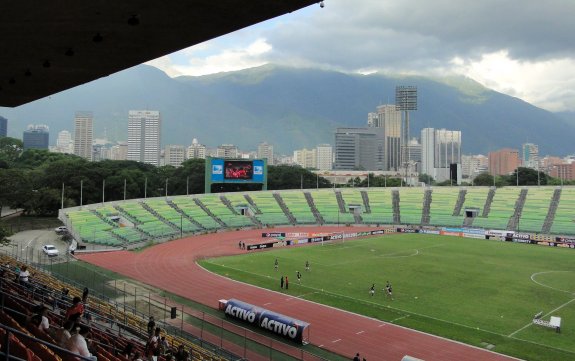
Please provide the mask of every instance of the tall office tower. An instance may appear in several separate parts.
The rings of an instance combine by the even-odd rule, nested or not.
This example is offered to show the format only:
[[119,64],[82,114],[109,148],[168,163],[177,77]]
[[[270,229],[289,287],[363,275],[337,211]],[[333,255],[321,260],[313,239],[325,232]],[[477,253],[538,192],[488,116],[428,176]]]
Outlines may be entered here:
[[216,156],[220,158],[237,158],[239,153],[238,150],[237,146],[236,146],[232,144],[223,144],[217,147],[217,149]]
[[379,123],[378,117],[378,113],[374,112],[369,112],[368,115],[367,123],[368,127],[377,127],[378,121]]
[[535,169],[539,169],[539,164],[538,145],[530,143],[526,143],[522,145],[522,162],[524,167]]
[[75,125],[74,134],[74,154],[79,156],[87,160],[92,161],[93,153],[92,149],[93,143],[93,116],[92,112],[76,112],[74,121]]
[[199,143],[197,139],[193,137],[192,143],[187,149],[187,159],[205,159],[206,157],[206,146]]
[[26,151],[26,149],[49,149],[49,129],[47,125],[28,125],[27,129],[23,133],[23,147]]
[[58,136],[56,142],[56,151],[60,153],[73,154],[74,150],[74,143],[72,139],[72,136],[70,132],[66,130],[65,130],[58,132]]
[[402,120],[401,113],[396,105],[382,105],[377,107],[377,118],[374,124],[374,128],[383,128],[383,144],[378,145],[378,158],[382,158],[378,161],[383,164],[383,170],[399,170],[402,166],[401,162],[402,128]]
[[179,167],[184,162],[186,153],[186,148],[182,145],[167,145],[164,150],[164,165],[170,165],[175,167]]
[[422,153],[422,147],[420,143],[417,138],[412,138],[409,143],[408,146],[408,153],[410,154],[410,158],[413,163],[415,166],[415,170],[419,171],[421,169]]
[[115,160],[127,160],[127,156],[128,146],[126,142],[117,142],[119,143],[111,147],[110,152],[110,159]]
[[293,162],[303,168],[308,168],[317,169],[317,150],[316,148],[309,150],[305,148],[299,150],[295,150],[293,154]]
[[335,135],[335,162],[333,168],[336,170],[383,170],[385,165],[384,152],[384,128],[377,128],[337,128]]
[[1,116],[0,117],[0,138],[2,137],[6,137],[7,135],[7,119]]
[[480,154],[478,155],[462,155],[461,160],[462,158],[462,173],[463,177],[472,178],[483,172],[487,171],[488,167],[488,158],[485,156]]
[[519,152],[518,150],[514,149],[505,148],[488,154],[489,162],[489,173],[492,175],[508,175],[514,172],[520,165]]
[[333,166],[333,147],[329,144],[321,144],[316,147],[317,160],[316,163],[316,168],[320,170],[331,170]]
[[437,181],[441,182],[449,179],[454,176],[453,172],[457,169],[457,183],[460,183],[461,175],[461,131],[455,131],[443,129],[423,128],[421,134],[422,160],[421,173],[427,174],[431,176]]
[[258,145],[257,158],[262,159],[267,159],[267,164],[270,165],[274,165],[274,156],[273,145],[266,143],[268,142],[263,142]]
[[154,165],[158,166],[160,163],[160,155],[161,119],[159,111],[141,110],[129,110],[128,127],[128,152],[127,159]]

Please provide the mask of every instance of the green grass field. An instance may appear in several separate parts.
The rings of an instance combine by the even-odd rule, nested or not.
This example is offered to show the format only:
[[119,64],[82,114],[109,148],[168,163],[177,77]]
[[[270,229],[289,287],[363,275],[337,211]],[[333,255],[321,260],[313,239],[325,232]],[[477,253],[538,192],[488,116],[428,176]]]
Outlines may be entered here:
[[[346,241],[342,243],[296,247],[207,260],[200,263],[207,269],[234,279],[412,328],[482,347],[493,345],[495,351],[530,360],[575,360],[575,250],[493,241],[430,235],[409,235],[405,234]],[[551,315],[562,317],[561,333],[531,324],[532,316],[541,311],[547,321]],[[281,290],[279,286],[280,275],[290,276],[290,291]],[[393,284],[393,300],[387,298],[382,290],[387,280]],[[296,283],[296,270],[302,273],[302,285]],[[369,290],[372,283],[376,283],[376,294],[370,297]],[[311,263],[311,272],[305,272],[306,259]],[[273,270],[276,257],[279,262],[279,272]]]

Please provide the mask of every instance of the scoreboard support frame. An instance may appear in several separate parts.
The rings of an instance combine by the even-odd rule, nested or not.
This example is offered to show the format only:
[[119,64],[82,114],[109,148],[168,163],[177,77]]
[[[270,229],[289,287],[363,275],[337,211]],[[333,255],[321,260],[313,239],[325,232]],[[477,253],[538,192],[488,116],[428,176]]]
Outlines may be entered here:
[[[259,159],[233,159],[213,157],[206,157],[205,172],[205,185],[204,194],[211,194],[211,189],[213,184],[262,184],[262,190],[267,190],[267,158]],[[214,161],[220,162],[218,161],[222,160],[224,165],[226,161],[249,162],[254,162],[252,163],[260,162],[263,166],[263,173],[261,177],[263,179],[260,181],[254,181],[255,175],[250,180],[242,179],[226,179],[222,176],[222,180],[214,180],[214,176],[213,171]],[[222,167],[222,173],[224,170]]]

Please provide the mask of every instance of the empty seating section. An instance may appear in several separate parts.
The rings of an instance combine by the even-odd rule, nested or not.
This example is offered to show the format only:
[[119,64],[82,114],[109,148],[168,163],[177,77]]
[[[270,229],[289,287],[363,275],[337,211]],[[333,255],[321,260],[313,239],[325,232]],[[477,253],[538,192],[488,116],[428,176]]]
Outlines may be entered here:
[[295,218],[298,224],[313,224],[317,223],[317,221],[311,210],[303,192],[298,190],[299,191],[284,191],[280,194],[283,200],[287,207]]
[[391,188],[370,188],[367,193],[368,194],[371,213],[363,213],[362,216],[363,222],[367,224],[393,224],[393,205],[392,201]]
[[477,215],[481,215],[483,211],[487,198],[489,191],[489,187],[471,187],[466,190],[465,200],[462,207],[462,214],[464,213],[466,208],[476,208],[479,210]]
[[352,206],[360,207],[361,211],[360,213],[364,211],[364,205],[360,189],[342,189],[341,194],[348,212],[349,212],[349,207]]
[[178,233],[171,227],[159,219],[154,215],[144,208],[142,204],[138,202],[129,202],[127,203],[122,203],[121,206],[122,210],[131,218],[136,221],[136,228],[138,229],[147,235],[154,238],[161,238],[173,236]]
[[575,234],[575,188],[564,187],[561,192],[559,203],[551,229],[551,233],[556,234]]
[[314,204],[326,223],[331,224],[354,224],[355,220],[353,214],[340,212],[336,196],[334,191],[330,189],[325,189],[321,190],[311,191],[310,193],[314,201]]
[[173,197],[172,202],[185,214],[200,224],[204,229],[211,230],[218,229],[222,227],[209,215],[199,206],[197,205],[191,197],[185,196],[180,197]]
[[[240,208],[251,208],[243,193],[239,192],[235,192],[237,193],[229,193],[223,194],[230,202],[232,206],[236,211],[240,212]],[[252,210],[252,214],[256,212]]]
[[256,217],[262,224],[267,225],[285,225],[290,223],[287,217],[274,197],[272,192],[256,192],[249,194],[258,208],[261,212],[261,214],[257,214]]
[[110,231],[119,237],[129,244],[139,243],[149,238],[141,232],[136,229],[129,227],[118,227],[120,228],[115,228]]
[[80,210],[78,211],[72,211],[67,213],[67,216],[74,231],[78,233],[83,242],[112,246],[119,246],[122,242],[118,239],[110,232],[114,227],[114,226],[104,221],[95,214],[88,210]]
[[229,227],[246,227],[253,226],[253,222],[247,216],[237,215],[235,214],[223,203],[218,194],[212,194],[208,195],[205,195],[198,198],[212,213],[222,221]]
[[491,204],[489,213],[486,218],[478,217],[474,219],[473,226],[505,230],[510,219],[513,215],[515,210],[515,204],[520,194],[521,188],[517,187],[505,187],[503,188],[498,188],[495,192],[493,200]]
[[200,230],[200,229],[167,203],[164,199],[150,199],[145,202],[156,214],[157,216],[166,220],[179,229],[181,228],[183,233],[190,233],[195,232]]
[[528,191],[518,224],[518,231],[541,232],[543,224],[546,218],[548,212],[554,189],[549,187],[537,188],[533,187],[528,189]]
[[402,188],[399,190],[400,194],[400,220],[402,224],[420,224],[421,222],[423,208],[424,190],[423,188]]
[[[458,188],[434,187],[432,190],[430,209],[430,224],[435,225],[461,227],[464,220],[464,216],[453,216],[453,212],[455,208],[459,195]],[[403,216],[403,209],[402,214]]]

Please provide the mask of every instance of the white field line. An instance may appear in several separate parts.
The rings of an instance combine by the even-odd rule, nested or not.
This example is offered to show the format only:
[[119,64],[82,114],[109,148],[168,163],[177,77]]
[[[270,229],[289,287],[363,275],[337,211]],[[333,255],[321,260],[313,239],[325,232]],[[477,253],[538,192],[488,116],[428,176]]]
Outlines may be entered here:
[[570,294],[574,294],[574,292],[570,291],[563,290],[546,285],[535,280],[535,277],[541,274],[556,273],[570,273],[574,271],[543,271],[545,272],[540,272],[532,274],[530,278],[532,282],[533,282],[543,287],[545,287],[557,291]]
[[[575,298],[573,298],[565,303],[547,313],[548,314],[543,315],[542,318],[548,316],[566,306],[572,302],[575,301]],[[529,323],[521,328],[508,335],[508,337],[512,337],[519,332],[527,328],[533,324],[531,321],[530,323]]]

